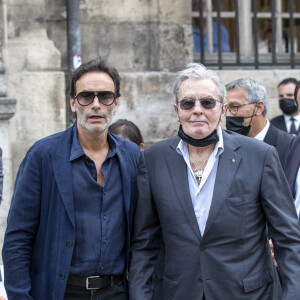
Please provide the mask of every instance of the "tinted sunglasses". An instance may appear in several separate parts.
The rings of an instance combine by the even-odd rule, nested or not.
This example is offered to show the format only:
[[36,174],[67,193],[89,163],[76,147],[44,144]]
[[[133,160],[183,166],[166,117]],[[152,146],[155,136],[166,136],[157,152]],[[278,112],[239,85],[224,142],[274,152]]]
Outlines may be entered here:
[[115,94],[113,92],[109,91],[82,91],[75,96],[75,98],[81,106],[87,106],[91,104],[94,100],[94,99],[96,95],[98,99],[103,105],[108,106],[112,105],[115,102],[116,98]]
[[[211,98],[202,98],[200,99],[199,99],[201,106],[205,109],[212,109],[216,106],[216,102],[220,102],[222,101]],[[188,110],[192,109],[195,105],[197,100],[192,98],[186,98],[178,102],[182,110]]]

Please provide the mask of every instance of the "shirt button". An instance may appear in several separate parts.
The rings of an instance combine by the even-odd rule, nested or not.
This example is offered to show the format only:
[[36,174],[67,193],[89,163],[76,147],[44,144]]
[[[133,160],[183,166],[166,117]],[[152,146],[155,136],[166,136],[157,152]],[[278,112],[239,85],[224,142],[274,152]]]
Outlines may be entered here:
[[71,247],[72,245],[72,241],[71,240],[67,240],[66,242],[66,246]]
[[59,276],[60,279],[63,280],[65,279],[65,275],[62,273],[60,273]]

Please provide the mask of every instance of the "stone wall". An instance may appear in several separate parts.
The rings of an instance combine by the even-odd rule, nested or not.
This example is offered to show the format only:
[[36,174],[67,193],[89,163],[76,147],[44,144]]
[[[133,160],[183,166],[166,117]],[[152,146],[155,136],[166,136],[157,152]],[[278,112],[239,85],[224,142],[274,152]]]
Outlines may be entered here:
[[[47,35],[45,21],[45,13],[46,7],[43,0],[30,1],[16,0],[6,2],[7,14],[7,19],[1,18],[7,30],[4,39],[7,43],[2,43],[0,49],[0,97],[5,95],[12,99],[17,99],[16,112],[15,116],[5,123],[1,122],[0,129],[1,145],[5,144],[3,148],[4,182],[4,196],[1,204],[0,225],[0,248],[2,248],[3,236],[15,178],[18,167],[27,150],[36,140],[53,133],[65,129],[65,76],[61,69],[61,54]],[[9,145],[5,143],[8,139]]]
[[[106,0],[102,1],[92,0],[88,1],[80,1],[80,14],[83,61],[87,61],[99,56],[107,56],[120,71],[146,71],[176,70],[192,60],[193,53],[191,20],[190,16],[191,4],[184,0],[151,0],[126,0]],[[66,24],[66,12],[65,1],[48,1],[46,16],[48,34],[62,54],[62,69],[67,69]]]
[[[193,45],[191,19],[191,5],[189,0],[80,0],[80,20],[82,43],[82,61],[87,61],[101,55],[106,57],[120,71],[122,79],[120,105],[114,119],[126,118],[134,122],[139,126],[147,144],[175,135],[179,127],[173,106],[174,102],[170,81],[176,71],[193,61]],[[65,107],[69,100],[66,94],[65,72],[67,68],[67,26],[66,1],[56,0],[0,0],[0,4],[5,2],[7,9],[7,37],[7,45],[0,44],[0,95],[6,95],[17,100],[17,113],[10,121],[8,135],[10,139],[12,180],[13,183],[19,165],[29,147],[37,140],[52,133],[63,130],[66,126]],[[243,77],[253,78],[266,86],[269,97],[269,119],[280,114],[277,99],[277,85],[283,78],[293,76],[300,79],[299,70],[281,70],[226,70],[218,71],[224,83]],[[5,207],[0,224],[0,248],[2,241],[6,214],[9,206],[10,197],[6,197],[0,209]],[[4,33],[0,23],[0,34]],[[13,189],[9,186],[10,196]]]

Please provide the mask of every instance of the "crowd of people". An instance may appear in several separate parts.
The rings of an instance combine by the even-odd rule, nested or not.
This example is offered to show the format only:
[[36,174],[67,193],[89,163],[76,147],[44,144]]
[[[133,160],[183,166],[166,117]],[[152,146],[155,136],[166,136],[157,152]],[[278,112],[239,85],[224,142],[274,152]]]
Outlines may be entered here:
[[[298,299],[300,294],[300,229],[299,224],[300,202],[300,143],[299,126],[300,82],[291,77],[278,84],[279,105],[284,115],[269,121],[267,117],[268,103],[266,90],[263,85],[250,78],[236,80],[224,85],[216,73],[200,64],[192,63],[177,73],[173,81],[174,107],[179,126],[177,135],[146,147],[140,130],[133,122],[122,118],[111,125],[112,119],[118,109],[120,98],[120,75],[104,58],[100,57],[82,65],[74,71],[71,81],[70,106],[76,117],[74,125],[64,131],[39,140],[29,150],[19,167],[8,217],[2,252],[6,292],[9,300],[29,299],[94,300],[127,300],[260,299]],[[0,168],[0,192],[2,189],[2,162]],[[226,130],[221,127],[222,117],[226,118]]]

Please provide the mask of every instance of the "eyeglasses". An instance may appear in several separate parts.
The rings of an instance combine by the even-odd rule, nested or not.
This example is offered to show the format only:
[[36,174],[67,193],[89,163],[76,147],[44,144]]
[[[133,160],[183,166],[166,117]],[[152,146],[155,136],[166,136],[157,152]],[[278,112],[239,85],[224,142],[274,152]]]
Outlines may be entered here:
[[[211,98],[207,97],[209,98],[203,98],[199,99],[201,106],[205,109],[212,109],[216,106],[216,102],[220,102],[222,101]],[[182,110],[188,110],[192,109],[195,105],[196,103],[196,99],[190,98],[186,98],[178,102],[179,105]]]
[[250,104],[255,104],[258,102],[253,102],[255,103],[250,103],[239,105],[232,104],[234,105],[228,105],[227,108],[233,115],[237,114],[239,109],[243,107],[243,106],[252,105]]
[[75,98],[81,106],[87,106],[91,104],[94,100],[94,99],[96,95],[98,99],[103,105],[108,106],[112,105],[115,102],[116,98],[115,94],[113,92],[109,91],[83,91],[76,95]]

